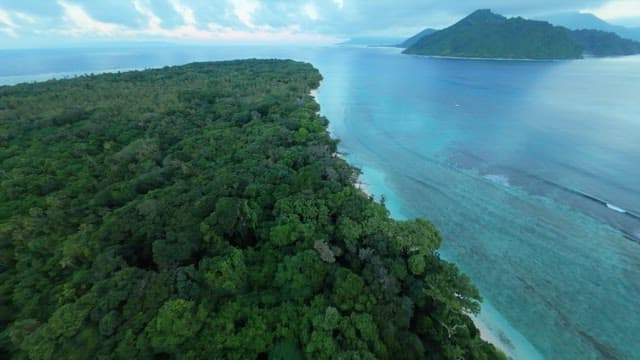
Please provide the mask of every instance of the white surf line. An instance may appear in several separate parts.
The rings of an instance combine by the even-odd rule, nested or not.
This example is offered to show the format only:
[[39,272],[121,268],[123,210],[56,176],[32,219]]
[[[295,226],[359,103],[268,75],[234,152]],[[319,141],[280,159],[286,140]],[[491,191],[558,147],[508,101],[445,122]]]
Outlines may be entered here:
[[627,211],[619,207],[609,203],[606,203],[606,207],[617,212],[625,214],[627,213]]

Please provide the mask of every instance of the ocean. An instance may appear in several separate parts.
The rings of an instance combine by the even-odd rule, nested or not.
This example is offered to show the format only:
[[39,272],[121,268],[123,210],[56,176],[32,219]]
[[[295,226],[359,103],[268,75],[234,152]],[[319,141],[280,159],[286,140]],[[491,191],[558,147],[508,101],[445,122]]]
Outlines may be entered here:
[[325,77],[316,95],[323,115],[329,119],[331,135],[340,139],[340,151],[350,163],[362,169],[361,181],[376,198],[383,197],[394,218],[426,217],[436,224],[444,238],[440,256],[457,264],[481,291],[485,302],[478,320],[489,329],[497,343],[515,359],[632,359],[640,353],[640,312],[640,100],[640,56],[569,61],[510,61],[443,59],[402,55],[398,49],[353,47],[182,47],[161,45],[141,48],[0,50],[0,85],[94,73],[176,65],[190,62],[244,58],[288,58],[311,62]]

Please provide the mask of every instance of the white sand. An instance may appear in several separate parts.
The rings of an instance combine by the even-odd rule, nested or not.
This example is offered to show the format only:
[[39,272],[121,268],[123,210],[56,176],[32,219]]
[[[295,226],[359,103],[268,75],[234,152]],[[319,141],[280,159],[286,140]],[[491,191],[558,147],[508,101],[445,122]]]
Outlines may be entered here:
[[512,359],[511,355],[507,350],[500,340],[500,337],[489,328],[486,323],[485,323],[477,317],[471,314],[470,316],[476,326],[480,332],[480,337],[484,340],[490,343],[500,350],[506,354]]
[[361,178],[358,178],[358,179],[355,184],[355,187],[359,189],[365,193],[366,195],[371,197],[372,195],[372,194],[368,186],[365,182],[363,182]]

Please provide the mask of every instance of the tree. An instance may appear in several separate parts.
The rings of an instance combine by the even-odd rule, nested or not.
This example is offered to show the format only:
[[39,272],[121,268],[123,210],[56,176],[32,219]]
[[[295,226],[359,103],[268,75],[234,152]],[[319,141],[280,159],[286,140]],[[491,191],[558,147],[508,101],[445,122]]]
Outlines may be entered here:
[[194,336],[198,331],[202,325],[205,315],[203,309],[197,310],[193,302],[182,299],[166,301],[159,310],[157,315],[149,324],[146,329],[152,346],[156,352],[165,352],[171,354],[177,355],[179,346]]

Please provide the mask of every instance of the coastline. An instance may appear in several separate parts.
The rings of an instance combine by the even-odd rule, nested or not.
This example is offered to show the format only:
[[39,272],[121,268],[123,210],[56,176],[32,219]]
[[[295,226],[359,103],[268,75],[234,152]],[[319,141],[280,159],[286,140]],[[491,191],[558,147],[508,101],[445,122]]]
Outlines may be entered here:
[[[406,216],[400,203],[386,183],[386,175],[381,171],[366,166],[362,161],[352,154],[345,156],[337,152],[334,156],[339,157],[346,161],[351,165],[362,170],[353,186],[362,191],[365,195],[376,200],[376,194],[379,198],[384,197],[386,206],[390,213],[391,217],[397,220],[406,220],[411,217]],[[491,344],[506,355],[510,359],[516,359],[523,358],[515,349],[508,336],[501,332],[493,330],[492,327],[485,319],[469,314],[469,316],[480,333],[480,338]],[[319,92],[322,82],[321,82],[318,88],[310,90],[309,95],[313,98],[316,103],[320,104],[319,97]],[[481,305],[484,314],[497,312],[484,301]],[[496,320],[496,326],[501,322]],[[490,318],[495,320],[491,315]]]
[[[310,90],[309,95],[313,98],[315,102],[319,104],[317,97],[318,96],[319,86],[318,88]],[[321,84],[320,85],[321,87]]]
[[[471,314],[469,316],[480,333],[480,337],[485,341],[493,345],[502,352],[510,359],[531,358],[538,358],[536,357],[526,357],[514,346],[514,342],[521,343],[520,339],[513,339],[506,335],[503,331],[494,329],[493,322],[497,326],[502,327],[504,320],[500,320],[501,316],[495,314],[496,310],[486,301],[481,304],[481,315],[476,316]],[[359,176],[354,186],[362,191],[368,196],[377,199],[385,197],[385,205],[390,212],[391,217],[397,220],[406,220],[410,218],[402,213],[401,205],[387,186],[384,173],[380,171],[361,165],[356,159],[345,159],[348,163],[361,169],[362,173]],[[537,353],[535,350],[527,351],[527,355],[531,352]]]
[[431,55],[422,55],[418,54],[406,53],[402,52],[403,55],[407,55],[417,57],[430,58],[435,59],[458,60],[487,61],[499,61],[516,62],[520,61],[533,62],[559,62],[579,60],[583,60],[584,58],[553,59],[541,59],[519,58],[503,58],[481,57],[473,57],[453,56]]
[[[481,302],[481,313],[476,316],[469,313],[469,316],[480,333],[480,338],[496,347],[510,359],[543,359],[538,352],[523,336],[510,326],[507,322],[487,300]],[[362,170],[354,186],[370,197],[377,201],[383,196],[385,200],[385,205],[389,211],[392,218],[400,221],[412,218],[406,214],[399,199],[393,193],[386,183],[386,175],[381,171],[363,165],[359,159],[352,155],[345,158],[337,154],[350,164]]]
[[[406,153],[394,145],[395,140],[408,144],[423,146],[421,142],[414,137],[411,131],[424,123],[434,124],[433,130],[440,130],[440,126],[444,129],[450,130],[443,121],[423,122],[419,114],[422,98],[406,102],[414,107],[415,111],[400,119],[407,126],[398,130],[399,126],[389,121],[399,114],[397,105],[404,104],[404,100],[399,93],[382,93],[374,102],[370,101],[370,89],[376,82],[366,82],[360,87],[355,87],[354,94],[344,94],[344,81],[328,77],[320,88],[318,99],[322,106],[322,114],[331,120],[329,129],[333,137],[341,140],[339,149],[350,164],[363,169],[364,173],[358,181],[366,182],[368,191],[378,197],[380,192],[376,182],[372,180],[371,174],[366,167],[367,165],[386,173],[388,185],[396,196],[402,199],[404,209],[409,215],[432,214],[434,220],[441,224],[448,235],[449,245],[445,244],[443,255],[450,260],[460,260],[460,264],[467,269],[471,269],[470,274],[477,278],[485,299],[482,305],[482,312],[475,323],[480,330],[483,339],[488,340],[506,353],[512,352],[503,343],[509,343],[522,353],[527,351],[520,348],[520,343],[511,340],[513,333],[504,323],[485,313],[486,300],[491,300],[509,322],[522,333],[526,335],[528,342],[535,345],[538,351],[547,354],[565,354],[561,357],[573,357],[577,354],[592,353],[591,343],[584,343],[580,341],[566,341],[576,336],[563,329],[562,314],[555,311],[538,311],[531,313],[527,309],[537,309],[538,304],[522,291],[509,291],[509,286],[513,285],[517,288],[522,285],[520,280],[511,275],[509,271],[510,264],[506,265],[498,270],[494,267],[489,267],[486,273],[489,277],[482,277],[480,271],[474,273],[473,269],[482,269],[482,262],[468,259],[482,259],[485,255],[474,257],[477,253],[469,253],[476,248],[470,245],[468,240],[476,240],[489,239],[487,247],[494,247],[504,255],[520,255],[519,261],[527,264],[526,260],[537,259],[537,254],[515,246],[513,242],[521,238],[517,236],[510,237],[496,232],[497,238],[506,246],[500,249],[497,241],[492,241],[492,237],[483,235],[493,233],[479,222],[469,223],[468,226],[460,225],[454,214],[473,215],[486,204],[488,209],[505,216],[505,223],[512,223],[522,227],[526,232],[521,233],[523,239],[529,236],[529,230],[538,231],[526,218],[508,219],[511,213],[526,215],[535,211],[545,215],[543,219],[553,226],[557,226],[575,238],[592,240],[596,244],[599,237],[611,238],[615,244],[607,245],[607,249],[613,255],[617,255],[619,237],[614,233],[574,214],[573,210],[558,205],[566,202],[549,202],[543,197],[531,196],[536,207],[531,209],[520,209],[510,202],[493,202],[493,198],[488,198],[489,194],[503,195],[507,199],[514,199],[528,205],[530,197],[521,194],[518,181],[514,179],[514,189],[495,190],[487,186],[486,196],[484,186],[478,198],[484,201],[469,207],[463,202],[465,197],[475,199],[474,187],[468,186],[481,184],[482,179],[470,180],[452,173],[436,171],[439,166],[421,162],[423,158],[434,154],[431,144],[426,144],[415,157],[408,153],[405,157],[398,156]],[[570,67],[580,74],[607,66],[611,60],[597,59],[585,59],[590,61],[547,62],[541,61],[522,62],[515,68],[542,69],[546,72],[554,68],[553,64],[563,64]],[[564,280],[563,275],[553,271],[553,266],[540,267],[540,264],[560,264],[561,268],[576,269],[580,264],[551,261],[541,256],[540,260],[530,263],[531,270],[540,270],[530,272],[532,279],[542,279],[532,291],[541,291],[545,289],[545,279],[555,279],[561,284]],[[421,60],[409,57],[403,60],[399,58],[402,63],[415,64],[416,68],[428,66],[437,69],[445,69],[471,66],[475,62],[455,61],[451,62],[425,59]],[[566,299],[553,297],[553,303],[565,306],[566,312],[583,321],[589,322],[600,315],[580,310],[574,310]],[[625,215],[603,204],[589,204],[587,200],[574,199],[581,207],[583,202],[588,210],[598,211],[615,218]],[[515,62],[503,61],[487,62],[479,61],[471,69],[496,68],[500,69]],[[624,352],[634,346],[627,347],[618,340],[627,336],[620,333],[615,338],[608,335],[614,332],[603,331],[599,336],[606,338]],[[585,291],[604,299],[611,298],[602,289],[607,288],[604,283],[600,288],[592,287],[586,282]],[[451,184],[460,186],[452,196],[455,201],[447,202],[447,194],[441,195],[437,193],[448,189],[448,179],[452,179]],[[620,58],[616,61],[626,61],[620,69],[616,69],[615,74],[622,75],[623,70],[637,62],[638,57]],[[567,242],[567,249],[577,248],[578,252],[572,253],[557,252],[557,258],[573,259],[574,254],[582,256],[579,247]],[[614,196],[607,196],[608,202],[621,209],[628,209],[629,205]],[[410,170],[409,174],[419,180],[428,178],[430,187],[403,177],[403,171],[406,167]],[[601,260],[603,266],[608,264],[608,251],[601,255],[584,254],[585,258]],[[565,88],[564,81],[560,84],[559,80],[549,80],[549,85],[560,90],[573,89],[574,84]],[[613,266],[604,270],[602,276],[616,273],[620,269],[625,269],[625,264],[621,262],[620,267]],[[485,163],[471,158],[473,153],[468,157],[462,157],[461,163],[465,165],[465,175],[468,164]],[[444,102],[447,98],[443,94],[443,98],[435,98],[433,102],[442,104],[441,108],[446,111],[451,105]],[[425,138],[430,139],[437,144],[445,136],[420,134]],[[572,194],[554,193],[560,200],[573,200]],[[429,207],[429,198],[425,197],[421,203],[419,195],[430,195],[438,205]],[[631,233],[637,239],[640,235],[640,228],[631,224]],[[599,272],[595,274],[578,273],[587,280],[600,277]],[[542,329],[539,325],[544,320],[558,325]],[[633,261],[633,253],[627,255],[620,252],[620,259]],[[440,94],[450,90],[450,87],[439,88],[429,89]],[[554,232],[544,230],[541,234],[550,239],[554,238]],[[569,114],[574,113],[577,109],[572,105],[562,110]],[[491,277],[505,279],[505,283],[484,280]],[[536,190],[544,191],[539,182],[533,182],[532,187]],[[518,306],[520,300],[525,304],[533,303],[531,308]],[[629,305],[626,297],[620,300],[621,306]],[[487,217],[486,224],[501,224]],[[498,255],[498,251],[486,251],[487,256]],[[528,280],[529,272],[522,272],[520,276]],[[592,101],[602,107],[608,103],[604,99],[601,105],[597,100]],[[624,248],[636,246],[626,242],[621,244]],[[625,319],[625,315],[620,313],[620,317],[616,316],[617,322]],[[590,99],[592,90],[582,94]],[[486,80],[484,75],[478,75],[478,81]],[[513,266],[515,274],[523,267]],[[466,145],[460,149],[470,151],[471,147]],[[623,311],[611,310],[612,316]],[[508,256],[506,260],[513,261],[516,256]],[[627,289],[620,289],[620,293],[627,295]],[[422,168],[413,170],[413,163]],[[586,330],[597,328],[593,323]],[[392,201],[391,196],[386,196],[387,202]],[[485,174],[482,170],[479,174],[473,173],[474,176]],[[359,72],[355,74],[361,76],[367,72]],[[471,173],[477,168],[469,166]],[[574,169],[568,169],[567,173],[574,173]],[[496,150],[496,158],[502,159]],[[526,173],[526,169],[514,168]],[[440,105],[431,105],[440,110]],[[451,138],[458,139],[454,132]],[[620,175],[621,182],[627,181]],[[459,226],[446,228],[451,224]],[[528,115],[522,120],[529,121]],[[502,108],[496,108],[496,112],[500,112]],[[539,95],[545,99],[547,95]],[[621,115],[628,114],[625,110]],[[532,109],[532,114],[538,114]],[[567,215],[566,222],[563,215]],[[483,251],[485,247],[477,249]],[[417,83],[415,88],[419,90]],[[505,296],[509,301],[505,302]],[[455,86],[452,91],[459,87]]]
[[470,314],[469,316],[480,333],[480,337],[485,341],[493,345],[498,349],[504,353],[508,358],[513,359],[513,356],[507,351],[505,346],[500,340],[500,336],[496,333],[492,331],[486,323],[475,315]]

